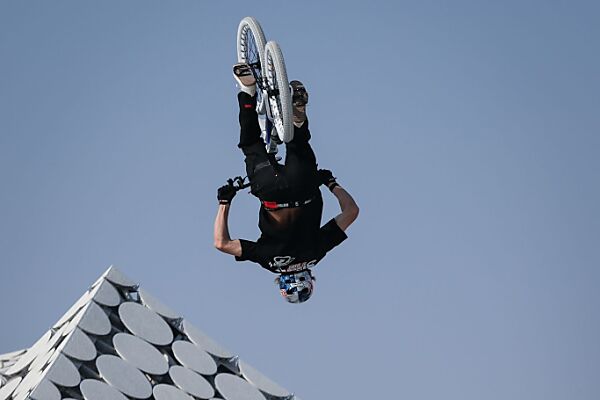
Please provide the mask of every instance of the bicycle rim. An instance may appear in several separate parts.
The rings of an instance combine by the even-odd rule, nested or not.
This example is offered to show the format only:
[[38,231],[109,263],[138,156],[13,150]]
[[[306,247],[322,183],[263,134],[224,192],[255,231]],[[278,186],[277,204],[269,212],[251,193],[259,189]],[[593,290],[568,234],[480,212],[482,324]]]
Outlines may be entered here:
[[258,83],[262,84],[262,67],[264,64],[264,50],[266,42],[264,33],[258,21],[253,17],[244,17],[238,26],[237,41],[237,52],[238,62],[243,62],[249,64],[254,71]]

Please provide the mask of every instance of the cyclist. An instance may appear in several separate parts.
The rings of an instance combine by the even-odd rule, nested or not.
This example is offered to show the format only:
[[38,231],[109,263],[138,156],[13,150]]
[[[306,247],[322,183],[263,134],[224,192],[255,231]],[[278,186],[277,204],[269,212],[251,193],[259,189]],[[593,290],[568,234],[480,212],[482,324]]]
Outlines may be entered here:
[[[286,146],[286,156],[284,164],[278,163],[273,154],[268,154],[262,139],[256,108],[256,82],[249,65],[237,63],[234,67],[234,76],[240,89],[238,94],[240,133],[239,147],[245,156],[246,171],[250,181],[251,193],[261,201],[259,220],[260,237],[256,242],[242,239],[231,240],[228,228],[228,215],[231,202],[238,190],[231,182],[219,188],[217,194],[219,205],[214,228],[214,246],[221,251],[235,256],[237,261],[251,261],[259,264],[264,268],[279,275],[276,281],[282,295],[289,303],[300,303],[306,301],[313,293],[315,280],[310,268],[317,264],[327,253],[347,238],[345,231],[358,216],[359,209],[351,195],[338,184],[331,171],[317,168],[316,157],[309,143],[310,135],[306,113],[308,94],[303,84],[298,81],[289,82],[292,89],[294,137]],[[320,188],[321,183],[326,185],[339,202],[341,213],[320,227],[323,204]]]

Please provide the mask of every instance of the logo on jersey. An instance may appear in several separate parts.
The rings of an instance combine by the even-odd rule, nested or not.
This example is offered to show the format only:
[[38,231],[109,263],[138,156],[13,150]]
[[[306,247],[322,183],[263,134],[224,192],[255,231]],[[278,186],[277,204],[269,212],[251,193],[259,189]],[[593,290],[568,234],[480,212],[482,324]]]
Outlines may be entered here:
[[269,263],[270,268],[279,272],[285,273],[302,271],[303,270],[314,267],[317,263],[317,259],[312,260],[307,262],[300,262],[295,264],[291,264],[296,258],[289,256],[275,256],[272,262]]
[[281,269],[289,265],[296,258],[289,256],[278,256],[274,257],[272,262],[269,262],[269,267],[274,268]]

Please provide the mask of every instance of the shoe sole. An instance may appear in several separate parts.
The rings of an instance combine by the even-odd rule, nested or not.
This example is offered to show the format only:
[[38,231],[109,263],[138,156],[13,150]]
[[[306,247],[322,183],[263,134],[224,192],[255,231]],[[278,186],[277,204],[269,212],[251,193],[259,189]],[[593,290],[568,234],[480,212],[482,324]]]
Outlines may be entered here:
[[249,67],[245,65],[235,65],[233,71],[234,75],[241,85],[248,87],[254,86],[257,83]]

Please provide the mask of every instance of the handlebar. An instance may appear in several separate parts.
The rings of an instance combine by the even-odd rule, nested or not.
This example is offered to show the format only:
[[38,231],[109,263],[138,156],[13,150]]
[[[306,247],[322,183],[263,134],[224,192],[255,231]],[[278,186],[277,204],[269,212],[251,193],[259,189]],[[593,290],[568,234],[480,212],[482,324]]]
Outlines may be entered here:
[[247,178],[248,177],[244,177],[238,176],[236,177],[227,179],[228,184],[232,186],[238,191],[251,186],[251,182],[245,182]]

